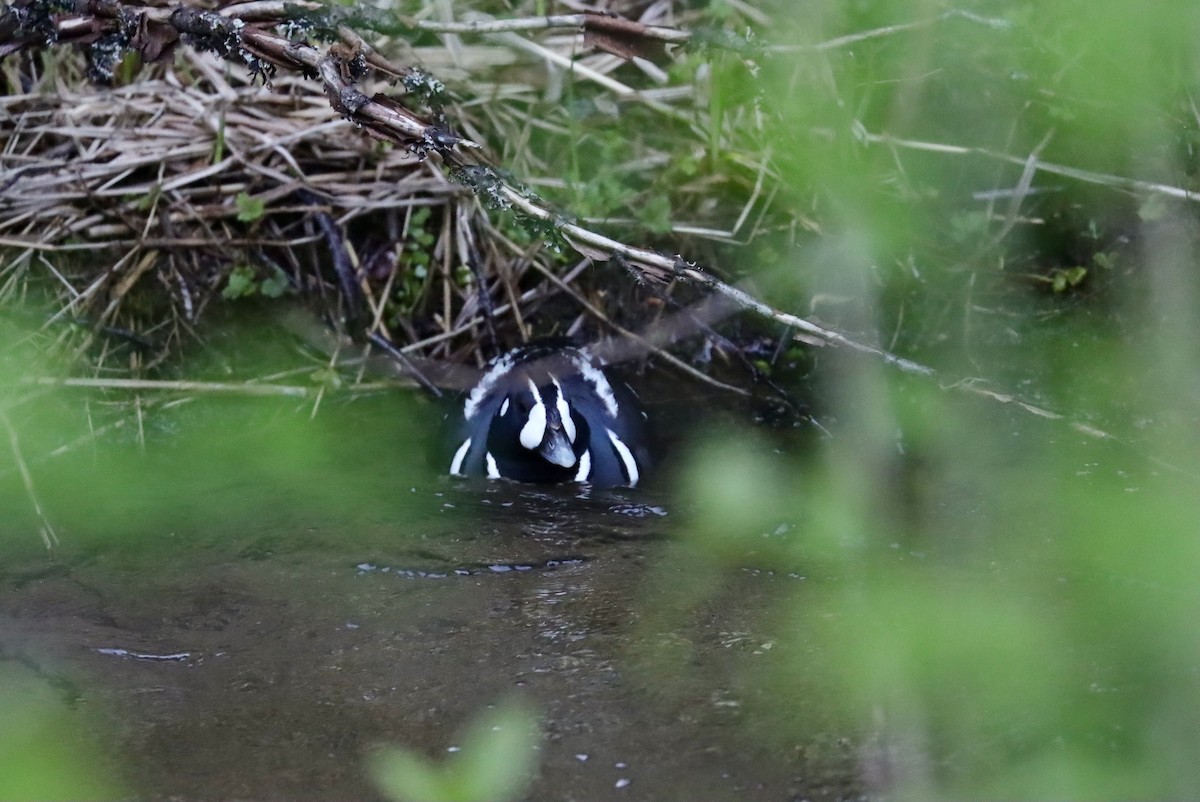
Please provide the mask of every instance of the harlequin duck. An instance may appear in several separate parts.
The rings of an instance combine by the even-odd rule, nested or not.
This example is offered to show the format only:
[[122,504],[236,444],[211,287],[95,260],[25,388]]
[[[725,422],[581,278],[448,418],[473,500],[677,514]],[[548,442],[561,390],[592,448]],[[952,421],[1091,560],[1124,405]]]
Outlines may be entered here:
[[586,349],[555,341],[540,341],[521,346],[493,360],[487,370],[467,396],[456,426],[450,474],[537,483],[587,482],[599,487],[634,486],[644,477],[648,450],[643,436],[645,416],[631,390],[622,383],[610,381],[599,362]]

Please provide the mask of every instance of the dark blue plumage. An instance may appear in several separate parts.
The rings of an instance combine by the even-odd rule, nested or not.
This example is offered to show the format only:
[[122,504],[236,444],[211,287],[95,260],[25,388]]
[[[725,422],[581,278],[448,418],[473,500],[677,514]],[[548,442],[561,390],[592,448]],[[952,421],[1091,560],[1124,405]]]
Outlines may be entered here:
[[645,417],[632,393],[624,384],[610,382],[601,365],[586,349],[550,342],[525,344],[496,359],[466,397],[462,410],[457,413],[450,474],[539,483],[586,482],[602,487],[635,486],[642,479],[647,462],[644,428]]

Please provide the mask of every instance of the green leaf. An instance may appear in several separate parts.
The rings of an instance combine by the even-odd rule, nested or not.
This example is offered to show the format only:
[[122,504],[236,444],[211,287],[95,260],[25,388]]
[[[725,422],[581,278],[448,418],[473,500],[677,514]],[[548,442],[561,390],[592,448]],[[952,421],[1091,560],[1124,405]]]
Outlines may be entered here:
[[231,300],[251,296],[258,290],[255,271],[252,267],[242,265],[233,268],[228,277],[226,286],[222,291],[222,297]]
[[665,195],[659,195],[651,199],[642,209],[644,225],[652,232],[661,234],[669,232],[672,226],[671,215],[672,211],[669,198]]
[[1145,222],[1152,222],[1162,219],[1167,213],[1170,207],[1167,199],[1162,194],[1153,194],[1146,198],[1141,204],[1138,209],[1138,215],[1141,220]]
[[456,774],[462,802],[513,799],[521,795],[531,776],[534,766],[534,749],[536,734],[536,718],[528,707],[509,701],[476,720],[464,738],[462,751],[459,755]]
[[448,802],[451,798],[451,791],[446,778],[437,766],[410,751],[393,747],[376,755],[372,762],[372,773],[376,783],[389,798],[406,802]]
[[410,227],[413,229],[422,228],[430,219],[432,212],[431,206],[423,206],[414,210],[410,218]]
[[1051,272],[1050,279],[1052,288],[1055,293],[1060,293],[1080,285],[1087,276],[1088,268],[1081,266],[1074,266],[1069,268],[1056,268]]
[[237,215],[237,219],[242,222],[252,222],[258,220],[264,215],[265,209],[265,203],[260,199],[253,198],[243,191],[235,197],[235,205],[238,211]]
[[277,298],[281,297],[289,291],[291,286],[287,276],[283,271],[276,267],[273,276],[262,281],[259,287],[261,294],[269,298]]
[[313,383],[326,386],[332,389],[336,389],[340,387],[342,383],[341,376],[336,369],[326,367],[316,370],[309,374],[310,379]]

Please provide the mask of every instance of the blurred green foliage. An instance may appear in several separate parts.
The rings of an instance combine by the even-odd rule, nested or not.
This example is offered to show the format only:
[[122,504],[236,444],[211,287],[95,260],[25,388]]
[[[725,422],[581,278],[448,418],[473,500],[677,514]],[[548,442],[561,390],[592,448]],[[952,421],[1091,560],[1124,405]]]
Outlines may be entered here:
[[[336,394],[339,376],[323,362],[304,367],[290,335],[262,327],[252,311],[244,322],[230,317],[213,326],[206,353],[189,360],[189,380],[197,383],[260,380],[285,364],[302,365],[273,383],[307,392],[307,396],[259,397],[165,389],[131,393],[124,389],[45,389],[23,383],[30,378],[52,378],[69,372],[49,356],[35,331],[12,325],[2,327],[9,343],[26,342],[27,349],[7,348],[0,363],[0,401],[19,436],[20,451],[38,493],[55,528],[74,544],[97,542],[142,548],[193,527],[219,532],[223,521],[233,532],[265,514],[302,524],[339,517],[348,509],[385,500],[397,519],[419,515],[431,502],[406,492],[429,477],[432,433],[442,411],[417,396],[402,393]],[[7,512],[0,524],[0,543],[37,546],[38,521],[5,432],[0,430],[0,504]]]
[[[788,4],[791,26],[770,35],[786,54],[761,59],[775,161],[795,206],[818,214],[822,235],[799,243],[790,259],[760,269],[773,300],[786,306],[798,295],[839,300],[819,311],[940,368],[941,383],[901,376],[870,360],[827,351],[818,357],[817,392],[831,436],[809,455],[790,458],[743,434],[715,438],[698,451],[678,493],[697,505],[684,533],[711,592],[720,586],[713,566],[784,568],[807,577],[799,588],[782,594],[762,624],[779,646],[755,680],[770,691],[773,709],[760,711],[757,731],[783,743],[801,743],[813,726],[808,710],[816,699],[832,721],[855,732],[868,789],[905,799],[1184,798],[1200,786],[1200,718],[1198,544],[1200,317],[1196,210],[1146,188],[1131,205],[1121,192],[1038,171],[1016,211],[975,194],[1018,186],[1026,156],[1090,171],[1114,186],[1127,177],[1191,188],[1187,138],[1196,126],[1195,96],[1200,88],[1200,7],[1179,1],[1138,9],[1116,2],[946,4],[915,2]],[[1050,421],[1018,406],[954,391],[954,381],[975,375],[1066,417]],[[879,33],[835,48],[817,44],[871,31]]]
[[[1190,756],[1200,747],[1196,717],[1200,595],[1192,573],[1200,560],[1195,493],[1200,467],[1194,454],[1172,471],[1146,457],[1181,451],[1153,441],[1136,450],[1091,439],[1061,424],[1038,421],[893,377],[880,377],[879,401],[847,412],[823,448],[801,460],[784,458],[743,438],[713,442],[697,457],[680,495],[698,500],[693,520],[683,531],[710,593],[723,584],[712,565],[739,570],[746,565],[804,574],[806,583],[778,597],[761,636],[779,645],[753,681],[766,689],[773,708],[757,711],[757,731],[771,741],[802,744],[814,728],[810,707],[824,708],[831,728],[855,731],[865,767],[891,779],[874,790],[894,790],[902,798],[1181,798],[1200,780]],[[1194,439],[1192,433],[1164,426],[1154,439]],[[1114,363],[1093,351],[1096,369],[1114,369]]]
[[71,710],[44,684],[8,669],[0,671],[0,707],[4,712],[0,735],[0,800],[99,800],[128,798],[128,791],[116,778],[94,734],[98,724]]
[[[198,554],[236,542],[240,551],[304,548],[310,533],[324,521],[346,541],[323,546],[392,549],[406,533],[416,537],[436,519],[439,503],[430,493],[415,494],[414,485],[427,485],[433,471],[426,461],[428,440],[441,411],[403,393],[318,396],[331,381],[325,369],[295,372],[278,381],[309,390],[308,397],[207,396],[190,390],[44,388],[28,381],[67,375],[66,361],[54,360],[39,328],[0,317],[0,407],[17,437],[0,424],[0,571],[10,593],[26,573],[68,569],[95,554],[138,568],[130,569],[150,585],[159,567],[178,571]],[[132,795],[120,781],[121,767],[105,745],[120,740],[104,729],[113,723],[80,713],[54,678],[71,675],[74,666],[41,655],[27,656],[20,636],[0,644],[0,695],[0,800],[125,799]],[[191,359],[193,382],[259,379],[297,357],[291,339],[257,324],[246,327],[227,319],[209,340],[207,357]],[[58,535],[60,545],[48,555],[39,536],[39,506]],[[351,509],[359,526],[346,525]]]
[[445,764],[437,765],[418,754],[398,747],[389,747],[377,753],[371,761],[372,773],[378,786],[392,799],[402,802],[503,802],[521,797],[533,776],[538,736],[536,714],[526,705],[511,698],[479,716],[463,735],[461,745]]

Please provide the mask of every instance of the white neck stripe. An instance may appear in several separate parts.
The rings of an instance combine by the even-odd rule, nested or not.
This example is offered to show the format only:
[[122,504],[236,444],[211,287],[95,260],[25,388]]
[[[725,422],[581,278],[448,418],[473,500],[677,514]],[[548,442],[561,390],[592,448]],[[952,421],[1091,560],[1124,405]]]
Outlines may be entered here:
[[496,361],[480,380],[478,384],[472,389],[464,405],[463,412],[464,418],[469,420],[477,414],[480,405],[492,390],[499,378],[510,371],[514,365],[510,354],[505,354]]
[[574,478],[575,482],[585,482],[590,478],[591,464],[590,450],[585,450],[579,460],[579,468]]
[[610,429],[606,429],[607,434],[615,450],[623,463],[628,480],[628,486],[635,487],[639,479],[639,473],[636,461],[630,450],[622,440]]
[[609,416],[615,420],[618,415],[618,405],[613,389],[602,371],[589,357],[575,362],[579,369],[581,376],[590,383],[603,404]]
[[561,386],[556,378],[551,377],[552,382],[557,391],[556,408],[558,412],[564,432],[567,436],[569,441],[574,444],[577,433],[575,423],[571,415],[571,410],[569,405],[564,396]]
[[460,446],[457,450],[453,458],[449,471],[451,475],[461,475],[462,464],[472,442],[472,438],[467,438]]

